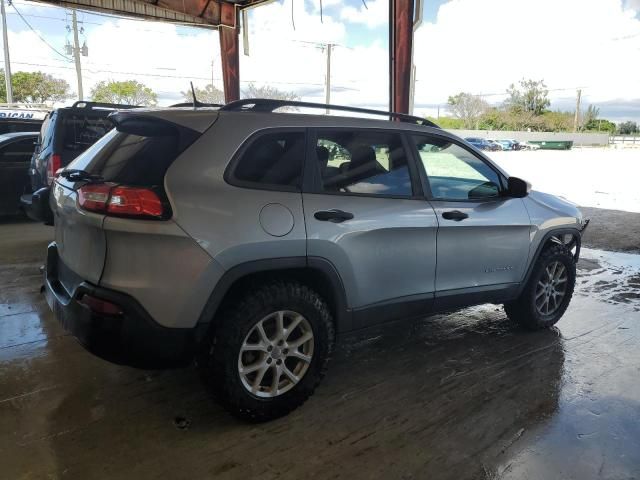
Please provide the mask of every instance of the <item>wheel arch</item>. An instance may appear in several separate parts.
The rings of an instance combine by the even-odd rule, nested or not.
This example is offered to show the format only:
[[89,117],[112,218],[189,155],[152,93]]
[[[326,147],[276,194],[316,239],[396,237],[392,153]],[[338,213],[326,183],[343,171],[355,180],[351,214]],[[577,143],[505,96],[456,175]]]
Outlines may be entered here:
[[202,311],[198,320],[199,330],[204,331],[214,322],[217,314],[226,303],[231,301],[247,288],[262,282],[280,279],[295,280],[308,285],[319,293],[326,301],[333,316],[334,326],[338,332],[351,330],[351,313],[347,306],[346,294],[343,283],[339,274],[331,262],[321,257],[285,257],[281,258],[259,260],[242,263],[226,271],[214,288]]
[[[581,231],[576,228],[559,228],[546,232],[538,244],[535,252],[531,259],[527,268],[525,276],[519,288],[518,295],[524,289],[528,282],[535,266],[541,254],[544,251],[552,245],[559,244],[565,244],[571,251],[575,246],[574,261],[577,262],[579,258],[581,246]],[[569,235],[572,237],[569,243],[564,242],[562,238],[562,237]]]

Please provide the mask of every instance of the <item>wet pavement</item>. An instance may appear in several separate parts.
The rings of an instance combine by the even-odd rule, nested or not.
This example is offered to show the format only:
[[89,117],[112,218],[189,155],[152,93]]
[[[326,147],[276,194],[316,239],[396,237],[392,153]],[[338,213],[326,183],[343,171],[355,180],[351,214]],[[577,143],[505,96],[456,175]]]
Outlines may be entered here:
[[262,425],[246,425],[227,415],[205,392],[194,369],[147,371],[111,364],[90,355],[60,328],[41,296],[39,267],[52,229],[25,222],[0,224],[0,479],[62,478],[99,479],[301,478],[468,479],[623,479],[640,478],[640,256],[584,249],[575,297],[556,329],[531,334],[512,325],[498,306],[484,306],[420,321],[413,325],[399,324],[382,335],[348,342],[339,348],[325,379],[309,402],[288,417]]

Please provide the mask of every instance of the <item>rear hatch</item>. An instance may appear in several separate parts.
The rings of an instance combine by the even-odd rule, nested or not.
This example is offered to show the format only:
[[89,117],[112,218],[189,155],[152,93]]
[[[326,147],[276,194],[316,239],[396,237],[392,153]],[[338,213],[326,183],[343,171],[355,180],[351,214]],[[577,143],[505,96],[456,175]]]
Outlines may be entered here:
[[172,213],[171,206],[164,190],[164,176],[171,163],[203,133],[218,118],[215,111],[190,112],[178,111],[136,111],[117,112],[111,119],[117,127],[105,135],[67,166],[54,183],[51,201],[55,222],[55,239],[58,249],[58,279],[70,295],[81,281],[88,281],[97,285],[103,272],[107,248],[107,239],[103,226],[106,217],[113,216],[153,222],[171,221]]

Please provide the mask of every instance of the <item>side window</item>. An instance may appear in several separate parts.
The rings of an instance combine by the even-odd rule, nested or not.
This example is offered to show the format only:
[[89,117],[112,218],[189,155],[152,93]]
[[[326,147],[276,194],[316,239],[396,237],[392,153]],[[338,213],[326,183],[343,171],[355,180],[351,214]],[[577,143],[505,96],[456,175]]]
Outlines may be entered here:
[[47,116],[41,128],[40,134],[38,142],[40,145],[39,149],[43,150],[48,147],[51,142],[53,132],[53,128],[49,128],[53,123],[52,116]]
[[236,164],[230,179],[232,183],[239,184],[239,186],[276,188],[283,187],[287,190],[300,190],[305,146],[305,134],[301,132],[278,132],[263,134],[253,140],[243,152]]
[[469,151],[460,146],[443,139],[423,136],[413,136],[420,157],[426,172],[433,197],[446,200],[474,200],[499,197],[501,181],[498,173],[482,160]]
[[315,151],[317,164],[320,172],[320,192],[356,194],[371,194],[381,196],[412,196],[412,188],[406,153],[400,135],[395,133],[363,130],[358,131],[348,130],[322,130],[318,132]]
[[13,163],[28,163],[33,153],[35,147],[34,145],[35,139],[30,138],[10,143],[10,144],[0,151],[0,161],[6,163],[8,162]]

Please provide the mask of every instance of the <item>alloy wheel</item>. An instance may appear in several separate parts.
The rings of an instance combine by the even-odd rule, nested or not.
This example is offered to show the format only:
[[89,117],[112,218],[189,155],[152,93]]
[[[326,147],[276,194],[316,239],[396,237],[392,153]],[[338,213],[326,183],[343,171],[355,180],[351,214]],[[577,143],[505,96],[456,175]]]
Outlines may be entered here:
[[559,309],[566,294],[568,278],[568,273],[564,264],[558,261],[554,261],[547,265],[540,278],[537,284],[535,296],[535,305],[537,310],[541,315],[548,316],[553,314]]
[[245,338],[241,347],[238,359],[238,372],[243,385],[250,393],[259,397],[265,397],[269,398],[284,394],[300,382],[307,371],[313,358],[314,344],[314,335],[310,324],[306,318],[297,312],[285,310],[279,310],[268,315],[255,324]]

